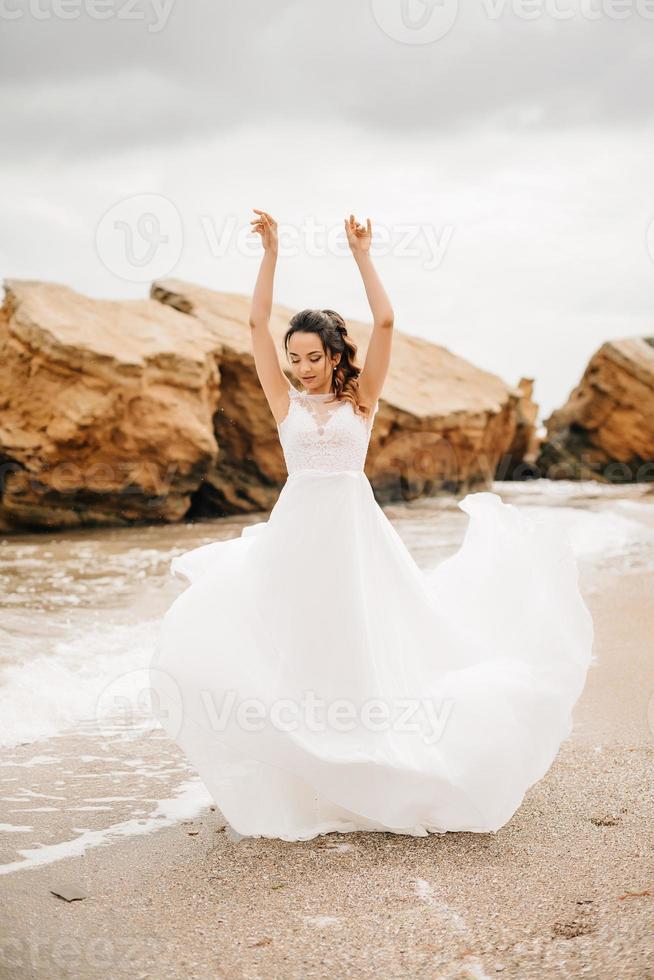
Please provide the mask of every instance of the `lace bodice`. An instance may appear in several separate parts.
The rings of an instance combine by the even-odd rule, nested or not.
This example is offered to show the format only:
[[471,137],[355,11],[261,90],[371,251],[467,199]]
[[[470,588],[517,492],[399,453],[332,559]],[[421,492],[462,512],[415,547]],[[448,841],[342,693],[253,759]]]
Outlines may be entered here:
[[331,472],[343,470],[363,470],[373,424],[379,405],[378,401],[374,404],[372,414],[368,419],[356,413],[348,400],[332,400],[332,393],[312,394],[289,387],[290,404],[287,415],[277,427],[289,475],[296,471],[306,469],[319,469]]

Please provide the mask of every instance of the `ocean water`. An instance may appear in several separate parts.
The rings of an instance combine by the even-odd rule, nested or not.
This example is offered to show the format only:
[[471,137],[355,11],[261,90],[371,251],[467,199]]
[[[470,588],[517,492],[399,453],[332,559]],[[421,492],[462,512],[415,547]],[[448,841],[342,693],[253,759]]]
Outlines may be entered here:
[[[8,536],[0,541],[0,574],[2,610],[0,646],[0,830],[4,831],[0,871],[5,874],[27,865],[53,861],[126,834],[147,832],[197,812],[211,802],[202,784],[151,716],[147,672],[162,614],[185,585],[169,573],[173,556],[208,542],[236,537],[246,525],[266,518],[265,513],[185,524]],[[654,568],[654,490],[651,485],[605,486],[599,484],[541,480],[522,483],[496,482],[490,489],[535,517],[553,518],[565,529],[580,567],[580,582],[591,592],[593,570],[630,575]],[[383,507],[421,568],[433,567],[460,547],[469,518],[449,495],[393,504]]]
[[[0,540],[0,590],[2,606],[0,633],[0,746],[10,746],[43,738],[94,718],[104,695],[134,696],[154,647],[158,622],[168,606],[185,585],[169,573],[170,559],[186,550],[213,541],[236,537],[247,524],[266,518],[264,514],[183,524],[12,536]],[[543,480],[523,483],[497,482],[491,488],[506,502],[521,506],[529,515],[554,517],[566,531],[580,565],[610,566],[625,571],[654,567],[654,490],[647,485],[618,486]],[[433,567],[460,547],[468,519],[449,495],[387,505],[383,508],[421,568]]]

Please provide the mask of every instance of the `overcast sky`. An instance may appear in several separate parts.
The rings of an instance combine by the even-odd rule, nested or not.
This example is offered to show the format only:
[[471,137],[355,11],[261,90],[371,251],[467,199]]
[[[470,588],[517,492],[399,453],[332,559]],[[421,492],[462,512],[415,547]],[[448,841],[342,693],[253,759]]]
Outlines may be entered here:
[[274,298],[293,307],[330,306],[349,316],[368,319],[365,295],[350,256],[340,250],[343,219],[350,211],[372,220],[377,236],[376,261],[396,312],[396,328],[427,337],[516,383],[521,375],[534,377],[542,416],[564,401],[592,354],[606,338],[653,333],[654,291],[654,0],[466,0],[465,11],[450,0],[347,0],[281,2],[204,0],[0,0],[2,141],[0,269],[5,277],[57,280],[94,296],[146,296],[150,279],[167,273],[229,291],[251,293],[260,259],[246,236],[254,207],[270,210],[285,230]]

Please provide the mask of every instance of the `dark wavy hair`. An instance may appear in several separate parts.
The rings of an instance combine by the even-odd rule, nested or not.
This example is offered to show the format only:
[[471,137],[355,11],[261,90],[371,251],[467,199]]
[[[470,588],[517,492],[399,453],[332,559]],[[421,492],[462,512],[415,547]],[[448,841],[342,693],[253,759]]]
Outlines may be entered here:
[[371,407],[361,403],[359,397],[359,376],[362,369],[355,364],[357,347],[348,334],[345,322],[341,315],[330,309],[317,310],[305,309],[295,314],[289,322],[289,327],[284,336],[284,348],[288,358],[288,341],[295,332],[315,333],[319,336],[323,349],[329,356],[341,355],[333,374],[334,395],[336,400],[347,400],[351,402],[355,412],[368,415]]

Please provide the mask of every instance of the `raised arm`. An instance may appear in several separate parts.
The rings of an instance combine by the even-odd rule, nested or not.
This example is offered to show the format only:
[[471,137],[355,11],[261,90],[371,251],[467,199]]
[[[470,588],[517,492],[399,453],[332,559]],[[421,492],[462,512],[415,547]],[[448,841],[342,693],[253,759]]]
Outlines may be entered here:
[[373,317],[373,327],[363,367],[359,376],[359,390],[362,401],[374,404],[381,394],[390,363],[394,321],[394,313],[389,299],[380,280],[369,253],[372,236],[371,223],[369,217],[365,228],[356,222],[353,214],[345,222],[347,237],[352,253],[360,271]]
[[274,277],[278,251],[277,224],[268,213],[253,209],[260,216],[252,221],[253,231],[260,234],[264,248],[264,252],[253,294],[249,320],[255,365],[258,377],[276,422],[279,423],[287,414],[289,403],[289,383],[281,367],[269,325],[272,311]]

